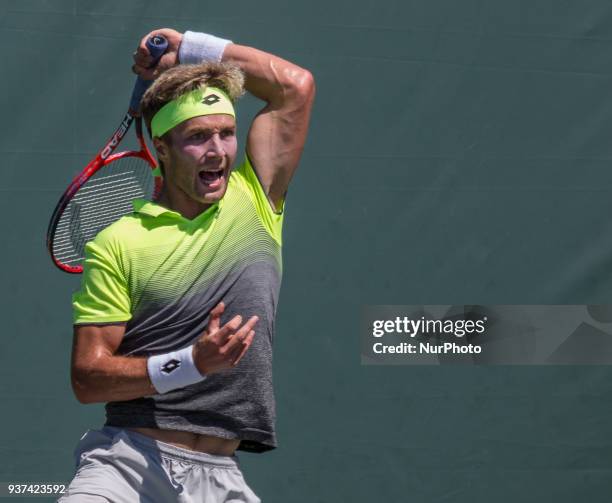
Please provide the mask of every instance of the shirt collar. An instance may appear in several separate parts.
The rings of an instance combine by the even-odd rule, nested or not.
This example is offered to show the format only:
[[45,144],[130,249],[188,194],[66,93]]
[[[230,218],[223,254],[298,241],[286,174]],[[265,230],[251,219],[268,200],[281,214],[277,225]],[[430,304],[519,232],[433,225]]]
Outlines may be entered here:
[[[174,218],[183,219],[185,218],[178,212],[171,210],[152,201],[145,199],[139,199],[141,198],[132,200],[132,204],[134,212],[148,215],[153,217],[157,217],[163,214]],[[209,214],[211,211],[219,209],[223,201],[223,199],[219,202],[214,204],[198,216],[190,221],[197,221],[202,215]]]
[[134,199],[132,203],[134,211],[137,213],[145,214],[151,216],[156,217],[162,214],[167,213],[174,216],[181,217],[179,213],[166,208],[153,202],[149,200],[143,199]]

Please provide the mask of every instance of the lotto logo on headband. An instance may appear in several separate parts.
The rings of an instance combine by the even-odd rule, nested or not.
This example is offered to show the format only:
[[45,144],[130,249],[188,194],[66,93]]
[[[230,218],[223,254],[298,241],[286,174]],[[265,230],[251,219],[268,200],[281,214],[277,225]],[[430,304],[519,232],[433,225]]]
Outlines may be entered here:
[[215,94],[210,94],[202,100],[202,103],[208,105],[213,105],[221,100],[221,98]]

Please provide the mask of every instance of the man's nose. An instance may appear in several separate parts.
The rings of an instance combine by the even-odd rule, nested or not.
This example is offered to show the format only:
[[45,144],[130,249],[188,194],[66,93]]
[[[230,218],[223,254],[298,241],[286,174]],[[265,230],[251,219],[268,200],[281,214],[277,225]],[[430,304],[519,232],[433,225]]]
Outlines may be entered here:
[[210,139],[208,154],[211,156],[221,156],[225,154],[224,148],[219,134],[214,133]]

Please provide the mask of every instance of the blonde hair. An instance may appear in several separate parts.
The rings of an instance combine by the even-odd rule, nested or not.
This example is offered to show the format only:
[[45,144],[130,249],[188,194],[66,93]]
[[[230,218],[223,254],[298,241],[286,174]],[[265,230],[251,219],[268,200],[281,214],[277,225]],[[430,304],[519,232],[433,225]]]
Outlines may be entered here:
[[164,105],[188,92],[204,86],[211,86],[219,88],[225,92],[233,103],[244,94],[244,75],[241,69],[233,63],[207,62],[202,64],[192,65],[179,65],[171,68],[162,73],[148,89],[141,100],[141,112],[150,135],[150,127],[152,118]]

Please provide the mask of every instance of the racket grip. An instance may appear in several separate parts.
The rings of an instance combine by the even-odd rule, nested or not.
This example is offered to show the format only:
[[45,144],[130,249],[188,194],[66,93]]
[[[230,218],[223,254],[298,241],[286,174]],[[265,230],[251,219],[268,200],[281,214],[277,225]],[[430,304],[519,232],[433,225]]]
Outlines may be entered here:
[[[152,67],[156,65],[161,57],[167,49],[168,45],[168,41],[162,35],[156,35],[149,38],[146,42],[147,48],[153,59]],[[144,80],[140,77],[138,77],[135,84],[130,101],[129,109],[132,115],[137,114],[139,109],[141,99],[145,92],[152,83],[152,80]]]

